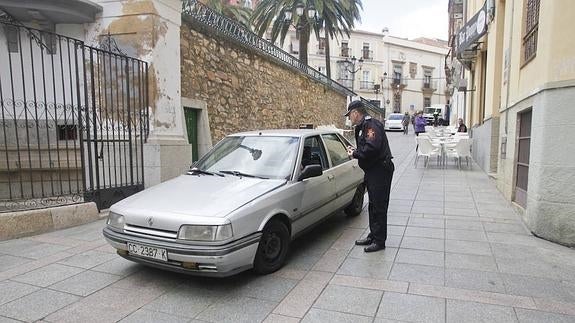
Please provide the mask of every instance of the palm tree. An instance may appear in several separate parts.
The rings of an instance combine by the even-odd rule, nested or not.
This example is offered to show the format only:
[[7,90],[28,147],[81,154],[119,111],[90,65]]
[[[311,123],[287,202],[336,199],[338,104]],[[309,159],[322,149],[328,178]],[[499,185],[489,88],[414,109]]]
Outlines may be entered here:
[[236,21],[245,26],[249,28],[250,22],[250,18],[252,14],[252,9],[245,6],[245,0],[237,4],[239,5],[230,5],[228,1],[224,0],[204,0],[205,4],[217,13],[225,16]]
[[319,30],[323,28],[325,35],[325,49],[326,75],[331,78],[330,45],[329,40],[345,34],[348,38],[354,26],[355,21],[360,21],[360,10],[362,6],[361,0],[352,0],[334,1],[324,0],[322,1],[314,1],[324,6],[317,6],[317,15],[321,18],[317,26],[316,36],[319,40]]
[[[257,34],[261,36],[271,27],[271,37],[274,42],[279,38],[282,46],[291,24],[286,22],[290,16],[287,12],[293,13],[294,9],[300,6],[305,8],[302,15],[290,14],[293,18],[291,22],[296,28],[299,35],[299,59],[307,65],[308,44],[311,31],[313,31],[318,38],[323,27],[326,38],[326,68],[330,77],[330,72],[329,47],[328,40],[344,33],[348,35],[354,25],[355,21],[360,19],[359,11],[362,6],[361,0],[262,0],[257,6],[253,13],[251,21]],[[316,16],[310,18],[308,14],[312,9],[316,11]]]

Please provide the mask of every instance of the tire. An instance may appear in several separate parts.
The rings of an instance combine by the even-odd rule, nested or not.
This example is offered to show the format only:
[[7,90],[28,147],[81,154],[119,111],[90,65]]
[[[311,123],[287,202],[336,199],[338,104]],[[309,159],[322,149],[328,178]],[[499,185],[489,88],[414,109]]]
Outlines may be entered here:
[[264,228],[262,235],[254,261],[254,271],[259,274],[268,274],[276,271],[283,266],[289,250],[290,238],[290,234],[288,229],[285,224],[277,220],[271,220]]
[[365,193],[365,186],[364,184],[360,184],[357,188],[352,200],[352,201],[344,210],[345,214],[352,217],[356,216],[360,214],[363,208],[364,197]]

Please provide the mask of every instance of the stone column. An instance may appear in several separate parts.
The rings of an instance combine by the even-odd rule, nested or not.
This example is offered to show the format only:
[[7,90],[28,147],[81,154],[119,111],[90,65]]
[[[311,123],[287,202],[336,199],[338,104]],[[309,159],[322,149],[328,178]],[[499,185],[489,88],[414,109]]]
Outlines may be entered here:
[[179,175],[191,165],[191,148],[187,140],[181,105],[180,48],[181,2],[177,0],[93,0],[103,7],[101,18],[88,29],[88,39],[97,42],[98,38],[109,33],[116,41],[120,49],[130,56],[141,59],[149,64],[148,78],[150,125],[150,134],[144,149],[145,185],[148,187]]

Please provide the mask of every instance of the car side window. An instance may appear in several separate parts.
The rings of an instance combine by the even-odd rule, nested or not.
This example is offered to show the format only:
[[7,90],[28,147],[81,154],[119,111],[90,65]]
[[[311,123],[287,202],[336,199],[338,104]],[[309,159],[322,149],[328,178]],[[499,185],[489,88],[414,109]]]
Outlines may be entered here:
[[302,155],[302,167],[312,164],[317,164],[321,165],[323,170],[329,168],[329,163],[328,165],[326,154],[320,140],[318,136],[310,137],[305,139],[304,144]]
[[326,145],[329,155],[331,161],[333,166],[337,166],[350,160],[350,159],[347,153],[346,148],[344,144],[336,134],[323,134],[322,137]]

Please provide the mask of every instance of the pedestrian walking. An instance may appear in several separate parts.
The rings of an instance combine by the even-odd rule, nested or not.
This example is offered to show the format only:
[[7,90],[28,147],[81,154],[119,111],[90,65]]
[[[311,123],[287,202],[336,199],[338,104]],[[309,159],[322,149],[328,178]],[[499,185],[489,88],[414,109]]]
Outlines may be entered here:
[[402,120],[403,130],[403,134],[406,135],[408,134],[408,128],[410,121],[410,117],[408,112],[405,112],[405,113]]
[[364,172],[364,181],[368,190],[369,203],[368,207],[370,232],[366,238],[355,241],[355,245],[365,245],[364,252],[372,252],[384,249],[387,236],[387,214],[391,185],[394,169],[391,152],[384,128],[382,123],[368,115],[364,105],[361,101],[354,101],[349,104],[347,113],[353,126],[355,126],[355,137],[358,148],[348,147],[348,156],[358,159],[359,165]]
[[425,127],[427,123],[426,119],[423,117],[423,113],[422,111],[418,111],[416,116],[415,119],[415,133],[417,137],[419,134],[420,133],[425,132]]

